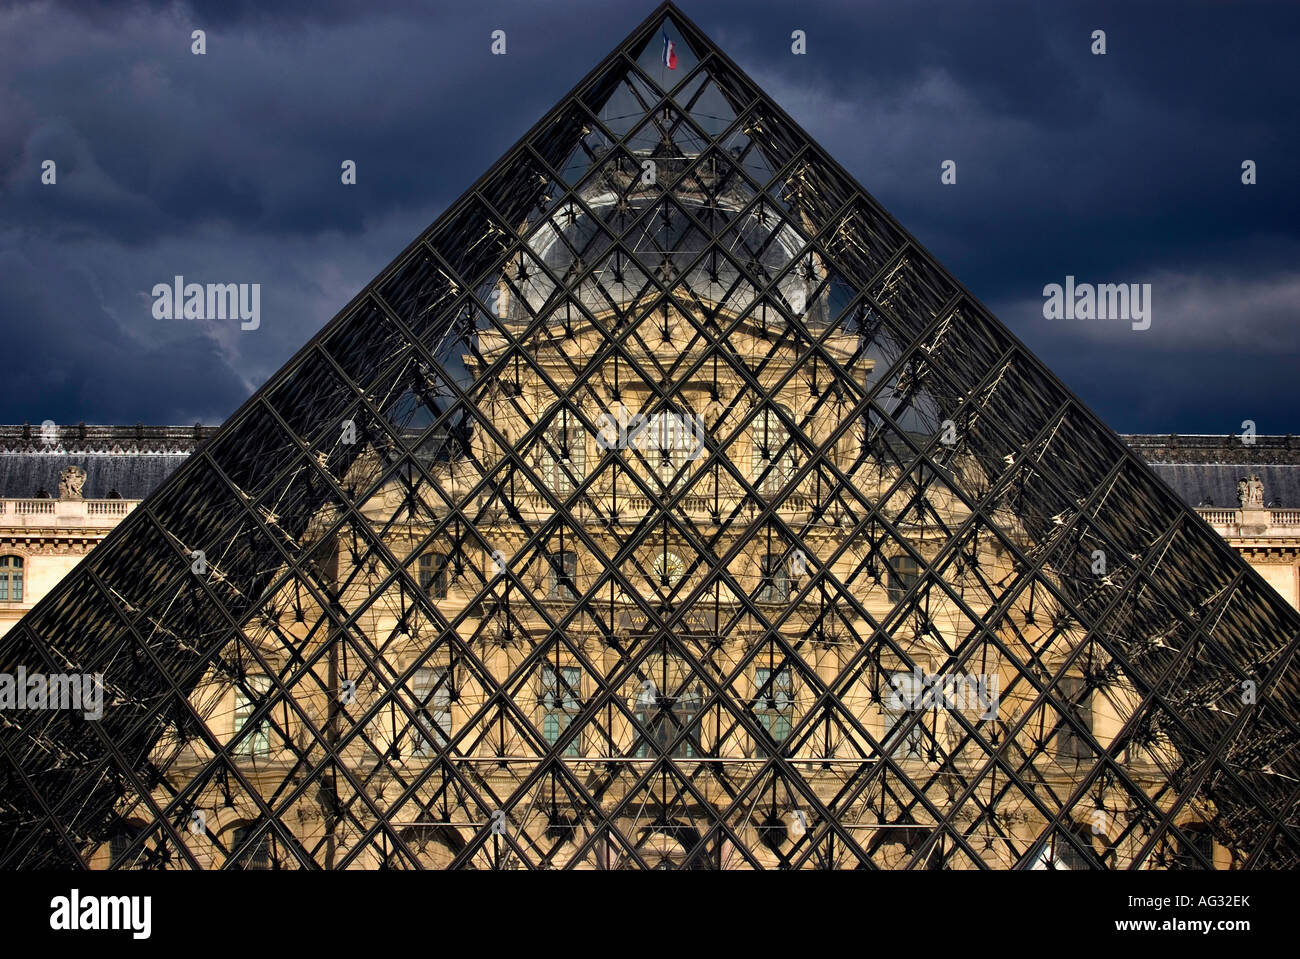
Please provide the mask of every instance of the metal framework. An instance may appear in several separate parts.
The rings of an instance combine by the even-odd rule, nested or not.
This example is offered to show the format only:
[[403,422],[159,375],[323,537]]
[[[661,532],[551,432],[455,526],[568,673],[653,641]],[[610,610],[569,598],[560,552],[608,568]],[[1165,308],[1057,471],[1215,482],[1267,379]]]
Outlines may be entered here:
[[[1297,614],[673,5],[657,10],[307,345],[3,639],[5,671],[102,673],[107,697],[100,722],[70,710],[0,711],[0,865],[9,868],[1285,868],[1299,864]],[[675,40],[678,68],[660,66],[662,33]]]

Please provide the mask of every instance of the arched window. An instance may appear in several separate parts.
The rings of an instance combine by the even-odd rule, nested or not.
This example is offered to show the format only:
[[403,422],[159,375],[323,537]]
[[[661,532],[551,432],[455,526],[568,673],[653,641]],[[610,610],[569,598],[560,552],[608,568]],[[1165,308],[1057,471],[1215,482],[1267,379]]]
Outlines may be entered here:
[[[466,843],[455,826],[441,824],[437,825],[418,825],[405,827],[399,834],[403,842],[414,854],[420,868],[433,869],[447,869]],[[388,862],[389,867],[402,869],[409,868],[402,856],[392,855]]]
[[127,850],[135,839],[145,828],[145,823],[136,819],[121,820],[114,826],[109,843],[110,867],[118,870],[135,868],[138,863],[142,861],[148,852],[148,844],[138,847],[128,856]]
[[21,602],[23,598],[23,579],[24,561],[22,557],[14,555],[0,556],[0,602]]
[[584,479],[586,462],[586,434],[576,416],[565,406],[557,415],[542,447],[541,463],[544,480],[557,496],[568,497]]
[[752,422],[751,434],[752,452],[752,478],[757,483],[760,492],[768,494],[777,492],[791,479],[795,471],[795,448],[793,444],[787,445],[791,435],[785,421],[780,416],[790,417],[790,409],[780,404],[760,410]]
[[419,584],[432,598],[443,598],[447,596],[450,576],[448,558],[445,554],[433,552],[424,554],[419,557]]
[[110,840],[110,865],[120,868],[125,868],[126,851],[135,836],[124,828],[112,833]]

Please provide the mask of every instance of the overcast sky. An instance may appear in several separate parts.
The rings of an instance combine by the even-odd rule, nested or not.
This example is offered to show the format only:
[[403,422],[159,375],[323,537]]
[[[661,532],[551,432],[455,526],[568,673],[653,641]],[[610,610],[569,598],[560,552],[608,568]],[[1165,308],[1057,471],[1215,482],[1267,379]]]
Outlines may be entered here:
[[[18,2],[0,7],[0,422],[220,423],[653,9],[651,2],[534,0],[449,3],[319,0],[170,3]],[[1122,432],[1236,432],[1250,418],[1261,433],[1300,433],[1300,129],[1300,6],[1280,3],[1145,3],[684,2],[679,5],[1112,427]],[[242,332],[237,321],[156,321],[150,290],[178,273],[193,281],[261,283],[261,328]],[[1070,275],[1079,282],[1152,284],[1151,328],[1139,331],[1125,320],[1045,320],[1043,288]],[[342,160],[358,162],[357,186],[339,183]],[[506,30],[507,55],[490,54],[491,32]],[[206,55],[191,54],[191,30],[206,30]],[[793,29],[806,31],[807,55],[791,54]],[[1106,55],[1091,54],[1093,30],[1106,30]],[[57,184],[41,184],[43,160],[56,161]],[[940,183],[940,165],[956,161],[957,184]],[[1242,161],[1256,162],[1258,184],[1242,184]]]

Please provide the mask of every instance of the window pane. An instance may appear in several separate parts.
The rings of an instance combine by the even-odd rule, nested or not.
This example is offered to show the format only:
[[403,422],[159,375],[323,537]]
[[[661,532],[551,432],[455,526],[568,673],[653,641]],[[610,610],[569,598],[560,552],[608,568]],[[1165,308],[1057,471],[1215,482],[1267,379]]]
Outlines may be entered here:
[[412,755],[426,755],[449,742],[451,727],[451,688],[448,669],[444,667],[421,667],[415,671],[410,682],[411,693],[415,700],[416,723],[412,725]]
[[[269,832],[265,832],[240,854],[237,863],[239,867],[248,870],[266,870],[270,868],[270,853],[271,837]],[[230,850],[233,852],[238,849],[255,827],[249,825],[239,827],[232,835]]]
[[23,558],[15,555],[0,556],[0,601],[20,602],[23,598]]
[[117,866],[125,865],[123,861],[126,851],[132,840],[133,836],[124,831],[118,831],[113,834],[110,840],[110,863]]
[[754,419],[751,436],[752,450],[752,477],[759,485],[760,492],[774,493],[784,486],[794,473],[794,444],[786,445],[791,435],[788,428],[777,411],[789,417],[791,411],[785,406],[778,405],[761,410]]
[[540,456],[544,476],[552,491],[562,497],[569,496],[585,478],[585,433],[576,417],[562,411],[555,428],[548,433]]
[[[562,733],[568,728],[579,709],[579,698],[578,693],[581,673],[579,667],[563,666],[557,671],[554,666],[545,665],[541,674],[543,717],[543,734],[546,742],[552,744],[558,742]],[[564,756],[580,756],[580,742],[576,739],[565,746]]]
[[912,717],[912,713],[922,705],[924,691],[915,674],[910,672],[896,672],[889,675],[890,687],[884,695],[884,711],[887,748],[891,748],[894,758],[923,759],[925,742],[924,717],[907,733],[905,739],[899,741],[894,731]]
[[1201,824],[1191,823],[1180,826],[1187,840],[1177,840],[1177,852],[1174,858],[1174,867],[1184,869],[1205,869],[1206,867],[1194,852],[1199,852],[1212,866],[1214,862],[1214,843],[1212,833]]
[[[264,700],[271,687],[270,677],[262,675],[247,676],[245,682],[252,696],[247,695],[236,687],[236,702],[233,731],[236,736],[243,731],[245,724]],[[251,756],[265,756],[270,754],[270,726],[269,719],[263,719],[249,735],[240,741],[237,748],[240,753]]]
[[689,478],[691,457],[699,439],[694,432],[694,422],[685,414],[675,411],[666,411],[652,415],[644,430],[637,438],[635,445],[666,492],[671,492],[683,486]]
[[918,582],[920,577],[920,567],[916,560],[909,556],[902,555],[891,558],[888,562],[889,570],[888,587],[888,594],[891,599],[897,600],[902,598],[910,588]]
[[756,691],[755,712],[760,723],[776,743],[783,743],[789,736],[793,727],[793,684],[791,671],[784,667],[775,669],[775,675],[770,667],[760,667],[755,670],[755,687]]
[[432,598],[446,598],[449,584],[449,567],[448,558],[444,553],[424,553],[419,559],[419,584]]
[[[1064,677],[1058,682],[1056,690],[1058,697],[1066,702],[1075,718],[1081,722],[1085,729],[1091,730],[1090,694],[1086,689],[1083,679],[1078,677]],[[1056,740],[1058,758],[1072,760],[1085,759],[1091,756],[1086,736],[1067,724],[1067,720],[1061,718]],[[1049,706],[1049,717],[1057,718],[1056,709]]]
[[788,571],[784,561],[784,557],[778,554],[765,554],[760,558],[761,578],[758,602],[785,602],[789,600],[790,586]]
[[[672,751],[673,757],[688,758],[696,755],[695,745],[690,739],[700,739],[700,730],[696,721],[703,693],[698,684],[691,684],[689,670],[685,662],[675,657],[659,654],[650,658],[646,665],[648,685],[643,684],[636,696],[636,720],[649,730],[648,740],[658,744],[661,751],[667,750],[669,744],[684,728],[692,730]],[[639,757],[648,757],[654,752],[644,738],[637,751]]]
[[547,557],[549,582],[548,598],[569,599],[576,599],[577,553],[569,551],[553,554]]

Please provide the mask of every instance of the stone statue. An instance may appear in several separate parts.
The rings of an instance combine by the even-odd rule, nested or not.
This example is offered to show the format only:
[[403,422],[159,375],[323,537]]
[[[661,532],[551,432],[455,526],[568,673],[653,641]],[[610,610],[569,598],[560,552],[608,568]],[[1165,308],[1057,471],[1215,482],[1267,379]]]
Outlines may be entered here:
[[1264,494],[1262,482],[1256,474],[1252,473],[1248,478],[1241,479],[1238,484],[1238,496],[1240,504],[1243,509],[1264,509]]
[[68,466],[61,471],[59,483],[59,499],[64,500],[70,500],[79,501],[83,499],[82,492],[87,476],[86,470],[79,466]]

